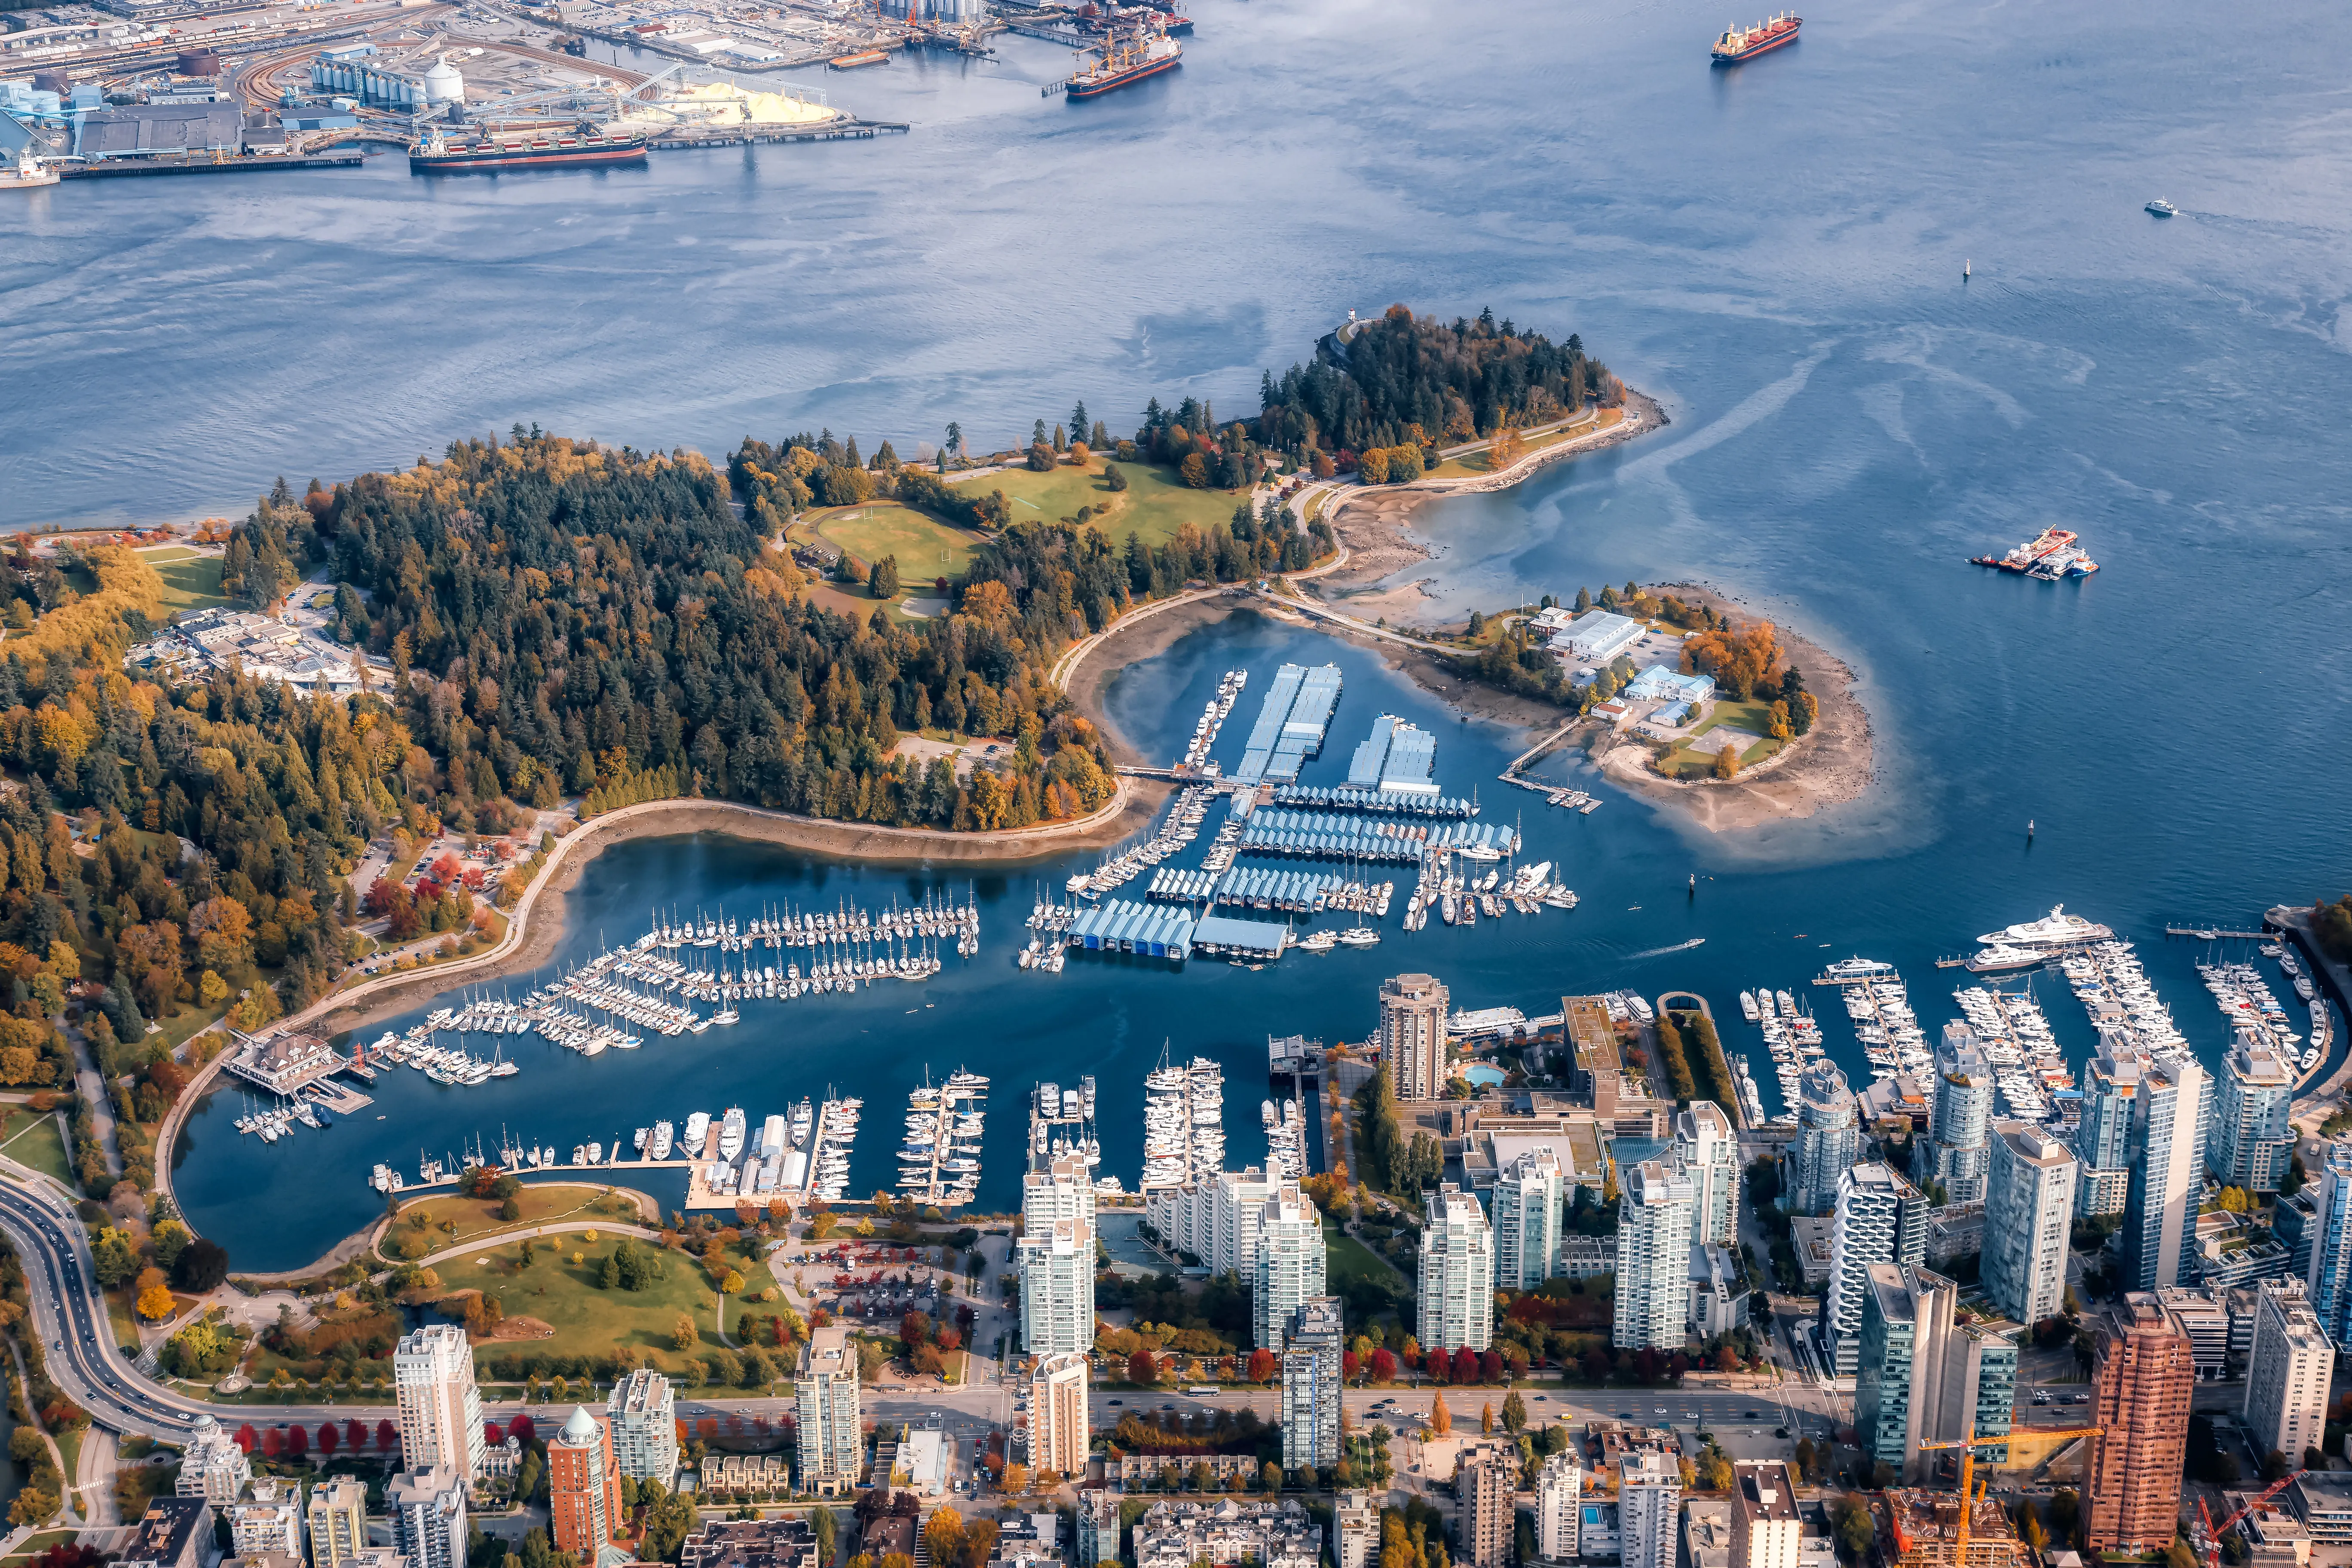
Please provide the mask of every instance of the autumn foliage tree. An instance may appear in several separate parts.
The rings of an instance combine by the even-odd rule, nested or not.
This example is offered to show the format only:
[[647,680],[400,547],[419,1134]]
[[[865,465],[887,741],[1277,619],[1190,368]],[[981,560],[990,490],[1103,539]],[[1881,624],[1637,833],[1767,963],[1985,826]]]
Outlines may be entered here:
[[1453,1420],[1442,1392],[1433,1394],[1429,1418],[1430,1428],[1433,1433],[1442,1436],[1452,1431]]
[[1761,619],[1741,631],[1727,616],[1717,627],[1685,637],[1682,653],[1686,670],[1706,672],[1737,700],[1747,700],[1761,687],[1776,684],[1780,653],[1773,623]]

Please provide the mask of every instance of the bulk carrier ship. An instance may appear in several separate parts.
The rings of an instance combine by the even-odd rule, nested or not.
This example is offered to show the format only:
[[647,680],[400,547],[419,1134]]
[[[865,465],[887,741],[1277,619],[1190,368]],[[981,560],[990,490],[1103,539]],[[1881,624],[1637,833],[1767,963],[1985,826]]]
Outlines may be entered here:
[[412,174],[491,172],[509,169],[644,163],[647,150],[644,136],[633,133],[611,134],[588,123],[562,132],[541,131],[507,138],[483,133],[471,142],[449,142],[438,128],[409,149]]
[[1181,63],[1181,47],[1161,29],[1147,34],[1139,27],[1130,42],[1122,42],[1115,33],[1102,45],[1102,59],[1069,79],[1065,91],[1071,100],[1098,96],[1174,68]]
[[1714,44],[1711,53],[1714,66],[1738,64],[1797,40],[1802,18],[1791,13],[1778,14],[1752,28],[1727,27]]

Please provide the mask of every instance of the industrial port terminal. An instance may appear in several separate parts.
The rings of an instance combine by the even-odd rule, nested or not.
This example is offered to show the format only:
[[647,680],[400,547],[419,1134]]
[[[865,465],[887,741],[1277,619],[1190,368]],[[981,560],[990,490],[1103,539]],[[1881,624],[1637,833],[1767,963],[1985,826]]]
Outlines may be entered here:
[[866,118],[833,102],[828,79],[922,49],[986,58],[1008,31],[1075,49],[1110,49],[1113,32],[1188,32],[1189,18],[1144,6],[1031,5],[1013,0],[784,0],[756,5],[727,0],[656,11],[603,0],[564,0],[542,8],[467,3],[196,6],[192,0],[69,0],[45,11],[12,13],[16,29],[0,35],[0,158],[65,178],[351,167],[387,150],[406,150],[416,173],[565,163],[639,163],[651,151],[752,143],[862,140],[910,129],[906,122]]

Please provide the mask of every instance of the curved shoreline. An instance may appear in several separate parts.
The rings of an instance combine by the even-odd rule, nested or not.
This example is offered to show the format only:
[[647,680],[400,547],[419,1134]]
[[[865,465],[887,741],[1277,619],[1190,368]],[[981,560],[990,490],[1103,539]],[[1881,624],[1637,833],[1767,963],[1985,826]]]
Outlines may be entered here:
[[[549,960],[565,931],[561,900],[603,850],[635,838],[708,832],[882,864],[948,860],[979,864],[1017,864],[1074,848],[1118,841],[1148,824],[1172,785],[1121,776],[1113,800],[1083,817],[985,834],[965,834],[834,822],[730,802],[688,798],[645,803],[605,812],[559,841],[510,912],[501,941],[480,953],[419,970],[373,978],[333,993],[271,1026],[271,1033],[307,1027],[323,1035],[362,1028],[461,984],[538,967]],[[177,1205],[172,1184],[179,1135],[191,1110],[213,1091],[234,1054],[226,1049],[202,1067],[172,1106],[156,1133],[156,1192]]]

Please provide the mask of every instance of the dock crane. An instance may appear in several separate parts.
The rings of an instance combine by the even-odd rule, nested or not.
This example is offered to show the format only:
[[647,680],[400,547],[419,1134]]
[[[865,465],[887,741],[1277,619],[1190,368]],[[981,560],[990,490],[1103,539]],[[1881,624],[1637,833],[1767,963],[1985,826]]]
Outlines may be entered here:
[[1961,1504],[1958,1516],[1953,1561],[1956,1568],[1968,1568],[1967,1555],[1976,1494],[1973,1469],[1975,1447],[2004,1445],[2025,1434],[2042,1438],[2074,1438],[2104,1434],[2104,1426],[2060,1429],[2039,1427],[2017,1428],[2005,1436],[1977,1437],[1972,1415],[1966,1434],[1960,1439],[1920,1441],[1917,1446],[1920,1452],[1958,1448],[1960,1452],[1959,1487]]
[[2221,1538],[2229,1531],[2305,1474],[2305,1470],[2297,1469],[2273,1484],[2226,1517],[2218,1527],[2214,1523],[2201,1496],[2198,1500],[2200,1516],[2203,1522],[2207,1538],[2206,1560],[2209,1568],[2218,1568]]

